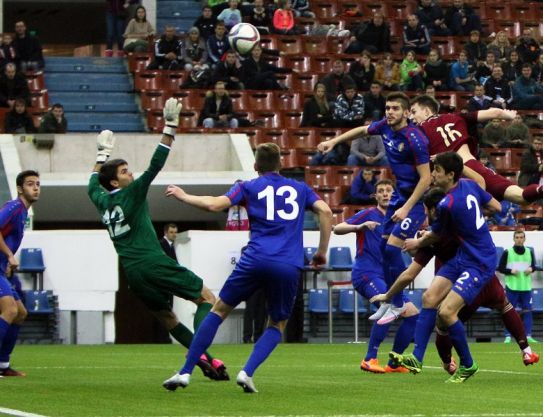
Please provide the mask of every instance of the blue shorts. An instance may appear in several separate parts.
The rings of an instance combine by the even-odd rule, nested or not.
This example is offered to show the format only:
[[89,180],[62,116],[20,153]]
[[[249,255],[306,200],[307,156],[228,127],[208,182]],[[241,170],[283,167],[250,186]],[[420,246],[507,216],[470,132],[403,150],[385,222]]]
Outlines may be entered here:
[[436,276],[440,276],[450,280],[453,284],[452,290],[461,296],[464,300],[466,305],[472,304],[479,293],[492,278],[494,275],[494,270],[485,270],[484,266],[460,264],[456,257],[451,259],[440,268],[436,274]]
[[532,291],[517,291],[511,290],[506,287],[506,294],[509,301],[514,307],[518,307],[526,311],[532,311]]
[[404,202],[388,206],[385,216],[385,219],[383,227],[383,235],[393,235],[403,240],[414,237],[416,233],[424,222],[426,218],[423,204],[420,200],[409,212],[407,217],[402,221],[398,223],[394,222],[391,218],[396,210],[397,210],[403,206]]
[[21,285],[19,279],[15,276],[9,279],[2,275],[0,275],[0,298],[4,297],[9,296],[13,297],[16,301],[21,300],[21,297],[17,289],[22,293],[21,289]]
[[262,260],[258,262],[248,261],[242,256],[239,262],[234,270],[228,278],[218,296],[227,304],[231,306],[236,306],[241,302],[246,300],[257,290],[261,288],[264,289],[269,316],[275,322],[283,321],[289,318],[291,313],[297,292],[299,281],[301,274],[301,269],[295,266],[272,261]]
[[[353,274],[352,280],[352,284],[355,290],[362,296],[368,300],[374,296],[379,294],[383,294],[387,292],[387,286],[382,276],[372,275],[360,275],[354,276]],[[410,302],[409,298],[403,295],[403,302]],[[374,306],[379,307],[379,303],[373,303]]]

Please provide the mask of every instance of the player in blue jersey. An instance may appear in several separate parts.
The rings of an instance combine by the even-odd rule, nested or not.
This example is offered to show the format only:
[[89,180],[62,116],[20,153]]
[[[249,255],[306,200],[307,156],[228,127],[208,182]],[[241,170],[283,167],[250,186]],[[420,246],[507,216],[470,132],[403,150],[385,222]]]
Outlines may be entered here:
[[257,146],[255,169],[260,177],[250,181],[237,183],[225,195],[215,197],[189,195],[180,188],[172,185],[168,187],[166,194],[192,206],[211,211],[221,211],[233,205],[244,205],[248,212],[250,227],[250,240],[238,264],[226,281],[213,308],[202,323],[193,340],[185,363],[179,372],[164,382],[163,386],[169,390],[188,386],[193,369],[199,357],[212,342],[220,324],[239,303],[261,288],[265,291],[269,317],[268,326],[256,344],[250,357],[237,377],[237,382],[247,393],[258,392],[252,380],[255,370],[271,353],[280,341],[292,309],[302,268],[304,264],[303,241],[303,219],[306,208],[312,210],[319,216],[320,238],[319,246],[313,258],[313,264],[317,266],[325,264],[329,238],[331,233],[332,215],[330,208],[304,183],[282,177],[279,173],[280,165],[280,149],[276,144],[267,143]]
[[[421,199],[431,182],[429,160],[428,140],[422,131],[408,121],[409,109],[409,99],[404,93],[392,93],[387,96],[385,108],[385,119],[375,122],[368,126],[357,127],[333,139],[320,143],[318,147],[321,152],[329,152],[335,145],[362,135],[380,135],[383,139],[387,157],[396,180],[396,186],[385,217],[383,232],[383,237],[387,240],[384,249],[384,270],[386,283],[390,287],[405,268],[401,252],[405,239],[413,237],[425,219],[424,209]],[[380,309],[369,319],[376,320],[381,324],[387,324],[399,317],[405,310],[403,303],[402,295],[398,294],[392,298],[392,304],[382,303]]]
[[436,155],[432,175],[434,184],[447,193],[436,206],[436,220],[432,224],[432,231],[425,234],[419,239],[408,239],[405,245],[405,250],[413,250],[430,245],[440,239],[440,235],[453,235],[460,243],[456,256],[445,263],[438,271],[432,285],[436,308],[423,308],[417,324],[415,338],[415,349],[413,354],[403,355],[391,351],[391,359],[418,374],[422,368],[422,361],[428,341],[438,316],[437,327],[442,334],[449,334],[460,359],[460,367],[446,382],[461,383],[478,371],[478,365],[474,362],[469,349],[464,327],[458,316],[459,310],[473,302],[481,290],[494,276],[496,261],[496,250],[482,212],[483,208],[493,211],[501,211],[500,203],[473,181],[466,179],[460,179],[463,169],[463,159],[455,152],[448,152]]
[[[339,235],[350,233],[356,233],[356,255],[352,273],[352,284],[356,291],[367,299],[386,291],[383,269],[383,260],[381,248],[382,234],[382,226],[393,189],[392,180],[382,180],[376,183],[375,197],[377,202],[376,207],[360,211],[346,221],[335,226],[334,233]],[[386,336],[391,323],[382,325],[377,323],[372,326],[366,355],[360,366],[362,370],[375,373],[408,372],[407,368],[396,366],[391,361],[384,367],[380,366],[377,357],[378,349]],[[406,297],[406,311],[402,314],[405,317],[396,334],[392,350],[402,353],[412,340],[418,313],[417,308]]]
[[33,203],[39,200],[40,192],[40,182],[39,175],[36,171],[28,170],[18,174],[16,182],[18,197],[6,203],[0,210],[0,376],[25,376],[25,373],[17,371],[10,367],[10,356],[14,348],[19,332],[20,326],[26,317],[27,312],[21,300],[20,295],[13,287],[18,283],[10,282],[10,278],[19,265],[17,260],[14,256],[20,245],[23,237],[25,224],[28,216],[28,210]]

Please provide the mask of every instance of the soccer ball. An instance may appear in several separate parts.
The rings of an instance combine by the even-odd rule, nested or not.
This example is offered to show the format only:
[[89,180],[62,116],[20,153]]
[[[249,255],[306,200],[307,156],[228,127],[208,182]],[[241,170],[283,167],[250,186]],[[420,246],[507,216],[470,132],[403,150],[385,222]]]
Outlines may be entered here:
[[231,29],[228,35],[228,39],[231,47],[241,55],[245,55],[249,53],[252,49],[260,40],[260,35],[257,29],[252,25],[248,23],[238,23]]

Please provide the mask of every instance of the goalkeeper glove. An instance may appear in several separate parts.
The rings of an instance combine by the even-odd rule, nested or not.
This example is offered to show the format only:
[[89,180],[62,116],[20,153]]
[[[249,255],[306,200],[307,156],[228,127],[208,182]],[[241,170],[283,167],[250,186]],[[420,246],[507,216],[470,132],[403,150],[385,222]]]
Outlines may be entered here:
[[103,130],[97,137],[97,152],[96,163],[105,163],[109,157],[114,147],[115,142],[115,138],[113,132],[109,130]]
[[178,126],[179,120],[179,114],[182,108],[181,102],[180,104],[177,99],[172,97],[167,100],[164,107],[163,111],[163,115],[165,120],[165,125],[163,129],[163,134],[174,137]]

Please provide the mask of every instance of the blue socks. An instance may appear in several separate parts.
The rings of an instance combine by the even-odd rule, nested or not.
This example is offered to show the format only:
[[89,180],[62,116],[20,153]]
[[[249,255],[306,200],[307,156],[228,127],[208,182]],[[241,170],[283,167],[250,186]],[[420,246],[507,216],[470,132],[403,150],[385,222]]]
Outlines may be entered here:
[[437,313],[437,309],[422,308],[420,313],[416,324],[414,337],[415,347],[413,353],[416,358],[421,362],[423,362],[424,357],[427,346],[431,335],[434,329],[436,320]]
[[251,377],[260,364],[266,360],[266,359],[280,342],[282,337],[281,333],[276,327],[268,327],[255,344],[252,353],[243,369],[249,377]]
[[381,325],[374,323],[371,330],[370,334],[370,338],[368,342],[368,347],[366,355],[364,360],[367,361],[373,359],[377,357],[377,353],[381,343],[382,343],[386,336],[390,327],[391,323],[383,325]]
[[530,336],[532,335],[533,317],[532,311],[525,311],[522,316],[523,322],[525,329],[526,335]]
[[465,333],[465,329],[461,321],[457,320],[455,323],[448,328],[449,334],[452,341],[453,345],[459,356],[461,365],[467,368],[471,367],[473,365],[473,361],[468,345],[467,338]]
[[413,339],[414,334],[416,325],[419,316],[418,314],[403,319],[401,324],[396,333],[392,349],[393,353],[394,352],[402,354],[409,345]]
[[[384,251],[384,271],[385,281],[388,288],[396,281],[399,276],[406,268],[402,255],[401,248],[387,244],[386,243]],[[403,293],[401,292],[392,298],[391,303],[395,306],[400,308],[403,304]]]
[[0,316],[0,347],[2,347],[6,334],[8,331],[11,325],[2,318]]
[[19,334],[20,326],[16,324],[12,324],[6,332],[3,340],[0,347],[0,362],[9,362],[10,358],[10,354],[11,354],[14,348]]
[[183,367],[179,372],[179,374],[192,374],[192,372],[201,355],[205,352],[212,342],[222,321],[221,317],[211,311],[201,323],[194,337],[187,355],[186,361]]

